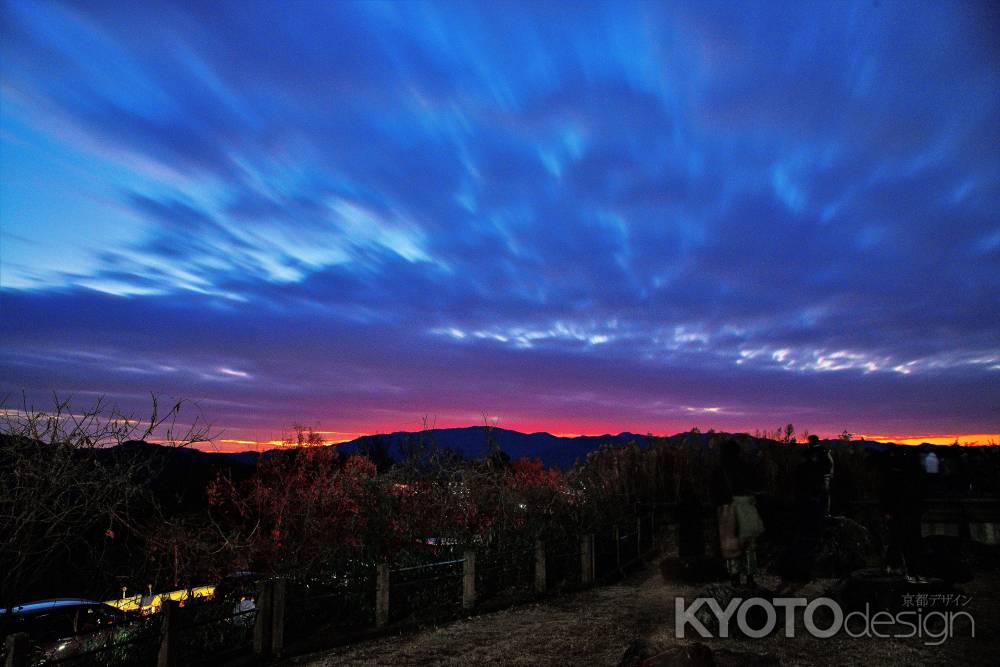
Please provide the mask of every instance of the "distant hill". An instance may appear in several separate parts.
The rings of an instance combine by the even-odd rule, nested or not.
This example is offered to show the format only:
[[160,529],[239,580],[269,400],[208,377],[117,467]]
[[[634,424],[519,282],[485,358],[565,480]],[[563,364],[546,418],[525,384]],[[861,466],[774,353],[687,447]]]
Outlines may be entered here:
[[149,487],[159,499],[162,507],[168,514],[176,511],[196,509],[204,506],[206,486],[220,473],[238,481],[248,478],[253,474],[258,455],[254,453],[224,454],[200,451],[191,447],[168,447],[142,441],[128,441],[107,451],[107,456],[134,455],[145,460],[154,476],[148,480]]
[[[544,432],[527,434],[507,429],[493,428],[491,435],[498,446],[513,459],[525,457],[538,458],[547,466],[567,469],[602,445],[622,446],[632,442],[644,447],[647,443],[647,436],[625,432],[614,435],[563,437]],[[407,432],[364,436],[337,446],[339,451],[350,454],[363,453],[377,446],[386,446],[388,455],[395,460],[403,459],[403,449],[409,444],[421,441],[433,444],[440,448],[454,451],[469,460],[483,457],[487,451],[486,427],[481,426],[460,428],[432,429],[415,433]]]

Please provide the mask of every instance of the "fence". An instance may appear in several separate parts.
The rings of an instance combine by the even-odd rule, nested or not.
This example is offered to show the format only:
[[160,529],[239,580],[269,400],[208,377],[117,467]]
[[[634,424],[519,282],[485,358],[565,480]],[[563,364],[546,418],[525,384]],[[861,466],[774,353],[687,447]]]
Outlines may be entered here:
[[663,507],[649,507],[642,513],[594,533],[557,538],[511,549],[465,549],[445,560],[395,567],[389,563],[378,564],[372,572],[360,572],[315,586],[275,578],[259,582],[253,601],[194,601],[183,606],[174,601],[165,601],[160,614],[135,623],[128,638],[62,658],[45,657],[30,647],[25,635],[10,635],[6,642],[6,667],[24,667],[41,662],[78,667],[154,664],[158,667],[272,658],[376,635],[386,629],[446,620],[619,578],[649,555],[655,545],[654,531],[663,524]]

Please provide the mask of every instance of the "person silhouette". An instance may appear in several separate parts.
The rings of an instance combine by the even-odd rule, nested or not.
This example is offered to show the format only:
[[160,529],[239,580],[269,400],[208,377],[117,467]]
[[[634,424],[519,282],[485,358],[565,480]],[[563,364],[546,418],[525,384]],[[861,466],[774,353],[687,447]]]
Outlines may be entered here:
[[750,477],[738,443],[733,440],[725,440],[721,446],[721,464],[713,472],[710,482],[710,495],[717,510],[719,523],[720,552],[726,563],[726,567],[734,586],[753,584],[757,571],[755,540],[763,533],[764,526],[756,507],[756,501],[752,494]]
[[815,467],[816,498],[823,517],[829,517],[831,513],[831,490],[834,473],[834,460],[830,448],[822,444],[818,436],[814,434],[809,436],[808,441],[813,463]]

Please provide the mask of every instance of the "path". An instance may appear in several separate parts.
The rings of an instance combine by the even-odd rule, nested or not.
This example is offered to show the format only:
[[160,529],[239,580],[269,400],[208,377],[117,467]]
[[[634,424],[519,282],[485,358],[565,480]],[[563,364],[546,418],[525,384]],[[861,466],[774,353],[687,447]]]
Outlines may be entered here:
[[[616,665],[628,645],[638,637],[674,645],[682,641],[674,638],[674,597],[694,598],[701,587],[665,581],[652,563],[620,583],[450,623],[443,626],[365,642],[291,660],[289,664],[329,667],[350,665]],[[1000,650],[997,598],[1000,591],[1000,574],[995,566],[980,571],[976,581],[964,587],[980,603],[969,608],[977,620],[977,639],[954,639],[938,647],[924,646],[919,639],[905,640],[837,637],[825,640],[799,636],[793,639],[775,636],[758,640],[718,639],[704,640],[711,648],[779,656],[783,665],[864,665],[868,667],[895,664],[993,665]],[[817,594],[827,582],[816,582],[782,595]],[[773,590],[780,584],[775,578],[760,582]]]

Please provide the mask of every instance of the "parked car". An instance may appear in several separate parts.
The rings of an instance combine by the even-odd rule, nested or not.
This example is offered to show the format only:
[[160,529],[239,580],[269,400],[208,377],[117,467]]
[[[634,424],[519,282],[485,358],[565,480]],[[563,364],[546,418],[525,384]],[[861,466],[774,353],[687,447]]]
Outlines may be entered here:
[[92,600],[77,598],[62,598],[27,603],[14,607],[8,618],[6,610],[0,608],[0,626],[6,634],[27,633],[33,652],[40,660],[53,660],[75,655],[110,644],[124,642],[142,631],[141,625],[131,622],[132,617],[111,605]]

